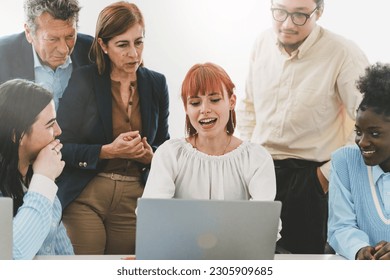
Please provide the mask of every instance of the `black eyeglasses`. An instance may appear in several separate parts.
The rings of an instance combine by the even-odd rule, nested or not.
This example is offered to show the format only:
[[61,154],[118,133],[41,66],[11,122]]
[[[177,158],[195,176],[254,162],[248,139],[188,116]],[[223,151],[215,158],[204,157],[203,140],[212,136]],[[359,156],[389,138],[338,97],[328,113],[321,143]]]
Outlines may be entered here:
[[309,18],[311,18],[314,13],[318,8],[317,6],[313,11],[309,14],[298,12],[296,12],[290,13],[283,9],[275,8],[271,8],[271,10],[274,20],[279,22],[283,22],[290,16],[293,23],[298,26],[302,26],[306,23]]

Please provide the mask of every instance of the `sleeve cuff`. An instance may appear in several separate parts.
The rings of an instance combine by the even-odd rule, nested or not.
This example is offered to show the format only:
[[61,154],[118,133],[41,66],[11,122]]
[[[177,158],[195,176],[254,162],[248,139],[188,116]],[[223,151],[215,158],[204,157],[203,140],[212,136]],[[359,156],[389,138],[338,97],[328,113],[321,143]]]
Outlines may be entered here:
[[30,183],[28,192],[35,192],[40,194],[44,196],[50,200],[53,204],[56,195],[57,193],[58,188],[54,181],[43,175],[39,174],[34,174]]
[[323,174],[328,181],[330,180],[330,173],[331,165],[331,161],[329,161],[327,162],[321,166],[320,165],[320,169]]

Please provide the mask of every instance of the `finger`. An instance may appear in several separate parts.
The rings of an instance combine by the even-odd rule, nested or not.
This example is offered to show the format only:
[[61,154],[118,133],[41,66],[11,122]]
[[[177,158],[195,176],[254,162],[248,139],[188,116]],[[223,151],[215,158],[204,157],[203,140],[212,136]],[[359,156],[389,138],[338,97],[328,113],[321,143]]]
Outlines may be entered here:
[[380,242],[376,244],[375,249],[376,251],[383,247],[387,242],[385,241],[380,241]]
[[142,150],[144,151],[139,151],[135,154],[134,154],[133,158],[137,158],[135,159],[141,158],[146,154],[146,150]]
[[129,132],[131,136],[132,134],[132,137],[141,137],[138,130],[134,130],[136,131],[131,131]]
[[61,152],[59,151],[55,148],[54,148],[51,150],[57,154],[55,155],[61,155]]
[[51,149],[53,150],[59,143],[60,145],[60,140],[58,139],[54,139],[56,140],[51,141],[47,146]]
[[374,257],[376,259],[380,259],[385,255],[389,253],[389,250],[383,245],[385,245],[384,243],[376,247],[379,247],[377,251],[375,252]]
[[55,152],[56,152],[57,155],[60,155],[61,154],[61,150],[63,146],[60,142],[58,145],[51,149]]
[[386,252],[388,253],[382,255],[379,259],[380,260],[390,260],[390,252]]
[[140,137],[137,137],[133,138],[133,139],[129,141],[129,145],[130,144],[134,146],[141,144],[143,148],[143,146],[142,139]]
[[148,138],[144,137],[143,136],[142,141],[145,146],[149,146],[149,142],[148,144],[147,139]]
[[133,153],[138,154],[144,152],[145,148],[144,150],[144,146],[142,142],[141,142],[137,144],[133,147],[133,150],[132,148]]
[[364,254],[364,259],[367,260],[372,260],[376,258],[370,253],[372,252],[366,251]]
[[121,138],[128,137],[132,138],[136,137],[140,137],[139,131],[128,131],[130,132],[121,133],[120,136]]
[[58,143],[56,147],[55,145],[55,150],[59,152],[63,147],[63,145],[64,144],[60,143],[59,144]]
[[153,154],[153,148],[152,147],[147,141],[146,137],[144,137],[145,140],[144,145],[145,143],[145,148],[152,152]]

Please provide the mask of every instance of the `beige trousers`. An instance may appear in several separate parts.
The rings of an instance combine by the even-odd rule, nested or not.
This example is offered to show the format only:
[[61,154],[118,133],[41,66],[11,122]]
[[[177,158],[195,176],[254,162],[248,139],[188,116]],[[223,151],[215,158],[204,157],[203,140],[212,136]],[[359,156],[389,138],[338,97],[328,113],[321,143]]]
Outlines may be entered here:
[[143,190],[143,186],[141,182],[116,181],[106,177],[96,176],[85,188],[79,196],[64,210],[63,217],[63,221],[74,248],[75,254],[135,254],[135,248],[136,220],[135,210],[137,206],[137,199],[142,196]]

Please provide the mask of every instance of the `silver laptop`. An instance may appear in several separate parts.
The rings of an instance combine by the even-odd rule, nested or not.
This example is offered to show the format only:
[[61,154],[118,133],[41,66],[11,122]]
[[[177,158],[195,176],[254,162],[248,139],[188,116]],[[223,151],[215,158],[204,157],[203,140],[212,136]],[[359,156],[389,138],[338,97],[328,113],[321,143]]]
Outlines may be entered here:
[[160,199],[153,199],[141,198],[138,200],[137,215],[136,244],[136,260],[143,260],[147,259],[158,260],[240,260],[250,259],[255,260],[273,260],[274,256],[281,206],[281,202],[275,201],[242,201],[208,200]]
[[8,260],[12,259],[13,229],[13,202],[11,198],[0,197],[0,237],[1,235],[0,242],[0,260]]

